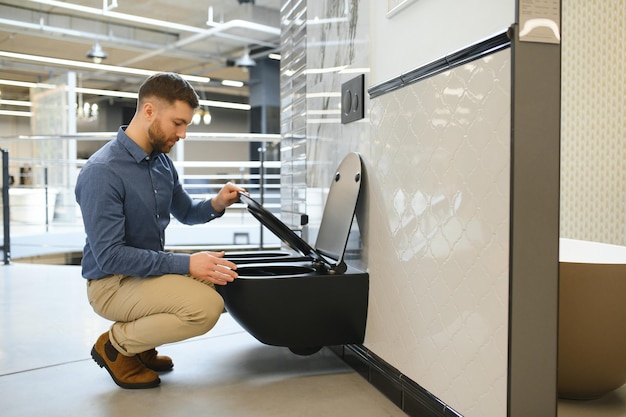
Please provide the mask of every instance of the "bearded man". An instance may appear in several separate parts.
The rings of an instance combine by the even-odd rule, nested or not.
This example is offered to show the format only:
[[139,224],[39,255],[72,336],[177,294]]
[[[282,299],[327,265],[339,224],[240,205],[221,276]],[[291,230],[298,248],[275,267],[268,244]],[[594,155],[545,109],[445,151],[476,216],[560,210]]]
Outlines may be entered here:
[[88,300],[96,313],[115,323],[95,341],[91,354],[96,363],[107,370],[116,384],[124,388],[153,388],[160,384],[159,372],[170,371],[174,366],[170,357],[157,355],[156,347],[204,334],[214,326],[223,311],[223,301],[213,285],[225,285],[237,278],[236,265],[223,258],[223,252],[173,253],[165,251],[165,231],[172,215],[183,224],[202,224],[221,216],[226,208],[238,200],[238,193],[246,190],[227,182],[215,197],[205,200],[194,199],[184,190],[172,161],[167,154],[178,141],[186,137],[186,130],[199,103],[198,95],[188,82],[175,73],[159,73],[146,79],[139,89],[136,112],[128,126],[121,126],[115,139],[107,143],[89,158],[78,176],[75,193],[82,215],[86,237],[82,262],[82,275],[86,279]]

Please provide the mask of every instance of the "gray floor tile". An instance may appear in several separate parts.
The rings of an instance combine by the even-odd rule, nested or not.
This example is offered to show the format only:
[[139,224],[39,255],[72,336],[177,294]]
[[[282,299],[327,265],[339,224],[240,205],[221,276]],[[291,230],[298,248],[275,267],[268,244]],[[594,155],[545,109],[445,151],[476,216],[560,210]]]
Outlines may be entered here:
[[[214,329],[206,335],[178,343],[160,347],[159,351],[175,358],[175,370],[162,375],[162,383],[159,388],[148,390],[125,390],[117,387],[106,372],[95,364],[90,356],[90,350],[96,338],[111,324],[95,314],[86,300],[85,287],[79,267],[14,263],[0,268],[0,414],[4,417],[26,417],[44,415],[48,417],[181,416],[276,417],[299,416],[358,417],[405,416],[403,412],[327,349],[306,357],[294,355],[288,349],[264,345],[245,332],[227,313],[223,315]],[[592,401],[558,401],[558,417],[626,417],[626,386],[598,400]]]
[[402,416],[406,415],[330,351],[325,349],[311,356],[297,356],[285,348],[263,345],[246,332],[227,314],[223,315],[214,329],[206,335],[178,343],[160,347],[159,351],[175,359],[175,371],[163,374],[161,387],[148,390],[125,390],[117,387],[106,372],[92,361],[89,352],[97,336],[107,329],[110,323],[94,314],[86,300],[85,286],[78,267],[14,263],[0,268],[0,400],[2,417],[46,416],[50,417],[99,416],[227,416],[231,417],[334,416]]

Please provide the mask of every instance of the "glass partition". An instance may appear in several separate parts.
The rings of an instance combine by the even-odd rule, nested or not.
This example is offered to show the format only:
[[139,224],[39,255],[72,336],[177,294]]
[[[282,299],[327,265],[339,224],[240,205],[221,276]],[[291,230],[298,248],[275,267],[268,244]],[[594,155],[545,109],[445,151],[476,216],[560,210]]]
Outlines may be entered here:
[[[84,241],[82,221],[79,208],[74,197],[74,187],[78,174],[90,155],[116,136],[116,132],[49,136],[27,136],[0,139],[0,147],[8,156],[6,175],[3,181],[3,189],[8,190],[7,199],[10,215],[7,222],[2,215],[2,221],[10,230],[12,248],[13,259],[36,250],[24,250],[25,246],[53,251],[62,246],[67,247],[61,240],[72,241],[71,251],[80,249]],[[193,198],[203,199],[215,195],[227,181],[235,182],[248,190],[253,198],[263,202],[265,208],[280,213],[280,161],[274,159],[272,150],[280,146],[280,135],[262,134],[209,134],[189,133],[186,139],[178,142],[170,154],[177,168],[182,183]],[[265,241],[270,248],[280,244],[263,232],[262,227],[247,211],[243,204],[234,204],[219,221],[210,223],[220,226],[207,229],[203,225],[191,227],[179,224],[174,218],[168,229],[171,247],[188,249],[213,247],[228,248],[232,246],[259,249]],[[48,150],[55,148],[75,149],[74,156],[66,158]],[[259,160],[250,160],[250,149],[259,149]],[[21,243],[25,236],[36,237],[27,243]],[[52,233],[61,238],[51,238]],[[6,204],[2,199],[3,211]]]

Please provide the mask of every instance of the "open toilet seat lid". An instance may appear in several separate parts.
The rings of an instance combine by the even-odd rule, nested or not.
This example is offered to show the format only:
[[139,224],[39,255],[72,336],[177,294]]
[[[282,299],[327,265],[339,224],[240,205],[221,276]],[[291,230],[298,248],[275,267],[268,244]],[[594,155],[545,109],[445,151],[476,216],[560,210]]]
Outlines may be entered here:
[[285,224],[259,203],[247,195],[240,193],[240,201],[248,205],[248,211],[253,215],[265,226],[290,247],[315,261],[328,265],[331,270],[341,273],[345,272],[346,266],[343,259],[359,196],[362,177],[362,162],[359,154],[355,152],[348,154],[340,164],[332,180],[324,210],[316,243],[316,248],[312,247]]
[[243,193],[239,193],[241,202],[247,204],[248,211],[273,233],[294,250],[298,251],[302,254],[310,257],[315,260],[322,260],[317,252],[312,247],[272,213],[255,200]]

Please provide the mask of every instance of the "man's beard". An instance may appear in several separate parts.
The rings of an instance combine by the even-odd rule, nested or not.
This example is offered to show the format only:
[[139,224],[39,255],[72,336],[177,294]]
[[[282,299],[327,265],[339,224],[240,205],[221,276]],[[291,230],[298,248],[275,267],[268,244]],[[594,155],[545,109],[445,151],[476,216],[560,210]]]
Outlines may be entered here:
[[155,120],[150,126],[148,132],[149,140],[154,152],[163,153],[168,153],[174,145],[168,142],[170,142],[165,136],[164,132],[160,127],[160,120]]

